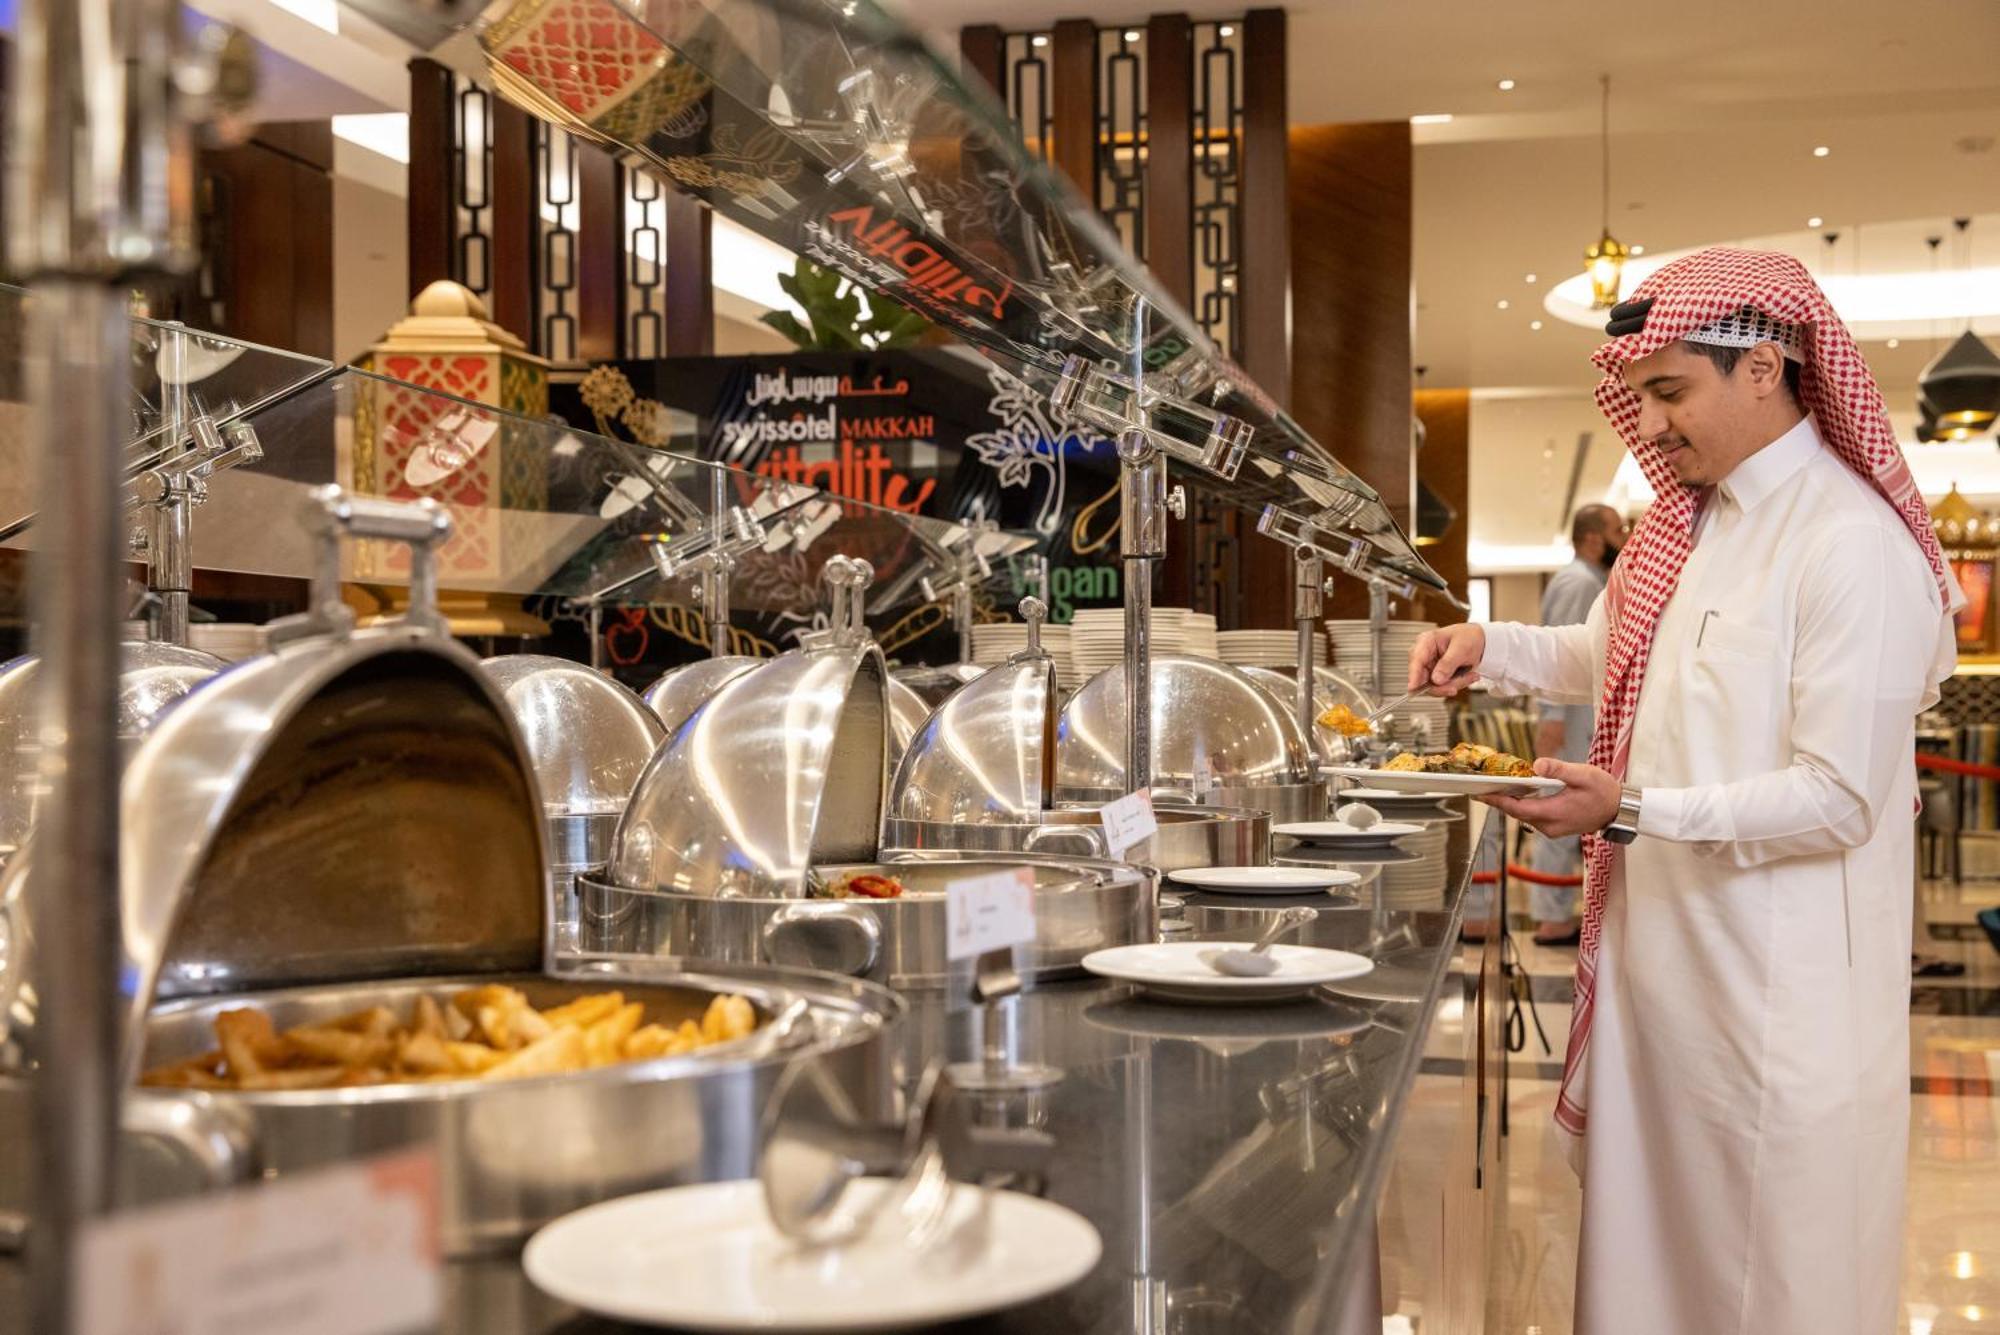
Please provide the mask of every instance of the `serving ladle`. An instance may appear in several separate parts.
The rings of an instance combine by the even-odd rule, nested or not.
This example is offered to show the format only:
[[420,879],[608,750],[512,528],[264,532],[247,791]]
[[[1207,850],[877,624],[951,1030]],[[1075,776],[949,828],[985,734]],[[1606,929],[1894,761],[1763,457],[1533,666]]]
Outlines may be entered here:
[[1202,962],[1218,973],[1237,977],[1267,977],[1277,972],[1281,965],[1268,952],[1280,937],[1317,919],[1318,911],[1311,908],[1292,908],[1279,912],[1250,949],[1232,948],[1205,950],[1198,955]]

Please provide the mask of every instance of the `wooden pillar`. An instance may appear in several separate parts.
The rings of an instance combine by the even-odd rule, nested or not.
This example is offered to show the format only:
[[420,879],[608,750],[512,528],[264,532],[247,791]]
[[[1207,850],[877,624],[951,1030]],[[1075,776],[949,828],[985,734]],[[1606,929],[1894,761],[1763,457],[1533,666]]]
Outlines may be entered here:
[[967,26],[960,30],[961,73],[969,82],[975,75],[984,82],[1004,107],[1006,99],[1003,83],[1005,76],[1005,34],[997,25],[984,24]]
[[202,245],[218,298],[214,308],[190,321],[228,336],[324,358],[333,358],[333,299],[332,176],[333,140],[330,121],[266,123],[245,143],[225,149],[205,149],[199,154],[200,204],[207,229]]
[[538,202],[539,184],[535,176],[534,123],[527,113],[496,95],[491,99],[492,145],[491,287],[487,297],[490,318],[503,329],[525,339],[534,326],[539,232]]
[[576,239],[577,325],[576,359],[589,364],[617,359],[620,347],[620,319],[624,281],[624,203],[617,163],[609,154],[588,143],[578,142],[575,153],[579,219]]
[[[1420,547],[1418,552],[1462,597],[1468,576],[1469,488],[1469,389],[1417,390],[1413,409],[1425,428],[1425,443],[1417,456],[1418,479],[1457,516],[1436,540]],[[1424,617],[1446,625],[1464,620],[1464,613],[1440,599],[1426,600]]]
[[[1300,127],[1291,133],[1293,307],[1291,409],[1295,419],[1381,496],[1405,531],[1411,528],[1415,484],[1411,434],[1411,141],[1407,121]],[[1330,616],[1366,616],[1367,592],[1357,581],[1340,579]]]
[[713,356],[715,323],[711,255],[711,211],[692,197],[669,187],[663,201],[665,260],[665,332],[663,352],[666,356]]
[[451,182],[453,95],[451,70],[425,56],[410,60],[411,102],[409,129],[410,159],[407,176],[408,264],[410,294],[412,298],[431,282],[451,277],[455,221]]
[[1095,205],[1097,173],[1096,159],[1098,86],[1097,29],[1093,20],[1061,20],[1054,25],[1051,41],[1051,117],[1052,161],[1071,181],[1089,204]]
[[1144,187],[1146,199],[1146,250],[1148,267],[1165,290],[1184,310],[1192,306],[1194,257],[1192,174],[1192,115],[1193,61],[1191,24],[1185,14],[1160,14],[1148,19],[1146,49],[1147,161]]
[[[1287,90],[1287,33],[1285,13],[1278,9],[1249,10],[1242,24],[1243,123],[1241,152],[1238,291],[1239,359],[1252,378],[1281,405],[1292,395],[1289,338],[1292,281]],[[1222,594],[1234,598],[1240,626],[1265,629],[1289,626],[1292,614],[1290,550],[1255,533],[1254,517],[1237,511],[1228,516],[1226,530],[1238,553],[1235,584]]]

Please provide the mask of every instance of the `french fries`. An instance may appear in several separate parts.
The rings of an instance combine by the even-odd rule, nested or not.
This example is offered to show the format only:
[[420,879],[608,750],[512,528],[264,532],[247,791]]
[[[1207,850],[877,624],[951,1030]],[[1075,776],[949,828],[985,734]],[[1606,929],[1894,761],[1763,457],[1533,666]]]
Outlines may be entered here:
[[385,1007],[373,1007],[325,1022],[278,1031],[267,1014],[247,1007],[223,1011],[214,1019],[216,1049],[146,1071],[142,1085],[208,1089],[287,1090],[468,1079],[518,1079],[675,1055],[746,1036],[758,1027],[756,1012],[748,1000],[731,994],[714,997],[699,1022],[645,1023],[645,1006],[615,991],[585,995],[545,1011],[537,1011],[519,990],[499,984],[458,991],[443,1003],[428,995],[418,996],[406,1023]]

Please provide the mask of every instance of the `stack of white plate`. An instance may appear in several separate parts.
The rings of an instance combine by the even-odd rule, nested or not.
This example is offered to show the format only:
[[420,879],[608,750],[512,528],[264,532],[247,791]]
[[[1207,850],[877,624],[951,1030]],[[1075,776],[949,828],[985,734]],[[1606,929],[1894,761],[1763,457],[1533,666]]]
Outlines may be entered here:
[[252,623],[191,623],[188,629],[188,647],[209,653],[227,662],[238,662],[263,654],[266,648],[266,627]]
[[[1449,710],[1444,701],[1429,696],[1413,699],[1395,711],[1394,739],[1401,744],[1437,751],[1449,748]],[[1372,671],[1372,642],[1367,620],[1330,620],[1326,624],[1333,650],[1333,666],[1365,688],[1369,685]],[[1417,638],[1436,627],[1435,622],[1391,621],[1386,628],[1383,660],[1385,677],[1379,697],[1385,700],[1403,693],[1409,656]]]
[[[1080,609],[1072,621],[1070,651],[1073,666],[1082,680],[1124,661],[1124,613],[1122,608]],[[1214,658],[1219,656],[1215,617],[1188,609],[1155,607],[1152,612],[1149,644],[1154,655],[1177,654]]]
[[1398,848],[1418,855],[1414,860],[1391,863],[1383,867],[1377,893],[1383,907],[1406,910],[1441,908],[1444,902],[1445,880],[1445,857],[1448,826],[1438,825],[1429,828],[1422,834],[1407,836],[1396,843]]
[[[1239,666],[1251,666],[1278,669],[1292,668],[1296,665],[1297,638],[1294,630],[1236,630],[1218,633],[1218,655],[1223,662]],[[1326,664],[1329,641],[1324,633],[1315,633],[1313,637],[1313,661],[1317,664]]]
[[[1024,622],[976,623],[972,628],[972,664],[979,666],[992,666],[1005,661],[1012,655],[1025,649],[1027,641],[1027,628]],[[1041,645],[1055,664],[1059,685],[1067,684],[1074,671],[1070,661],[1071,628],[1065,624],[1045,623],[1041,629]]]

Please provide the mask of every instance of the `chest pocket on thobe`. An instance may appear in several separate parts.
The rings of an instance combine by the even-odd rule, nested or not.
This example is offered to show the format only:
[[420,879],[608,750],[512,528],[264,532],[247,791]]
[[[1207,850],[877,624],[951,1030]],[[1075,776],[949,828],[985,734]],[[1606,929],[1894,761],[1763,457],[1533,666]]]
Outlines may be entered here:
[[[1702,731],[1728,740],[1723,745],[1735,758],[1727,768],[1739,772],[1763,739],[1777,736],[1774,727],[1788,711],[1789,674],[1778,661],[1780,637],[1775,629],[1750,623],[1721,612],[1705,612],[1688,659],[1690,675],[1688,705],[1700,713]],[[1754,769],[1783,761],[1780,756],[1755,757]]]

